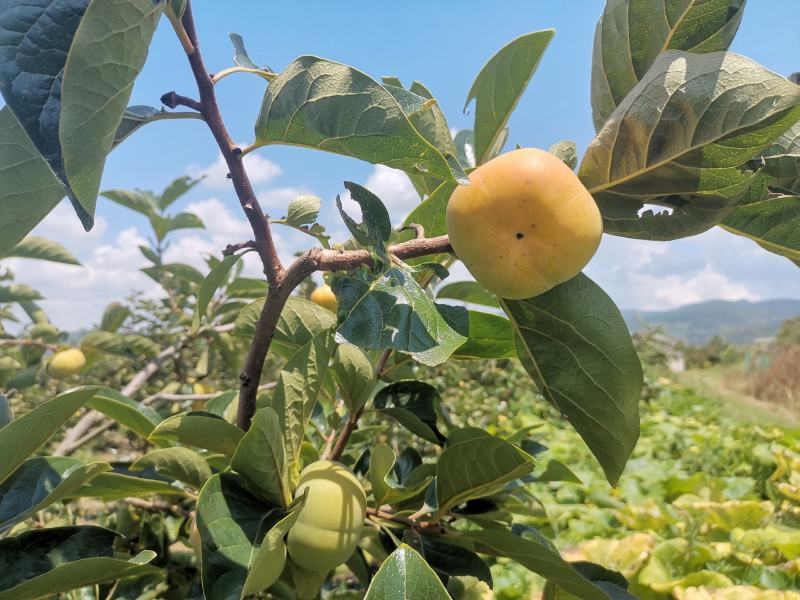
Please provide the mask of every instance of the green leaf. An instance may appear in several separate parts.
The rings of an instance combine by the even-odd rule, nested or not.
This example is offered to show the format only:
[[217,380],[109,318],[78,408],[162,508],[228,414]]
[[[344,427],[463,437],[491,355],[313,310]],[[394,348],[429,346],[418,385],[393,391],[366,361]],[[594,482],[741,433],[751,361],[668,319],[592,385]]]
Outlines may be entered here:
[[348,229],[358,243],[369,248],[374,247],[379,253],[384,254],[388,240],[391,235],[391,221],[387,210],[382,201],[374,194],[365,188],[352,182],[344,182],[345,187],[350,193],[352,198],[361,208],[363,223],[357,223],[343,211],[341,201],[338,196],[336,202],[338,210]]
[[144,336],[133,334],[120,334],[107,331],[98,330],[87,333],[82,339],[80,344],[83,351],[99,351],[130,358],[139,358],[140,356],[151,357],[159,353],[161,349],[157,343]]
[[150,217],[151,224],[158,240],[163,240],[169,232],[184,229],[202,229],[205,227],[201,219],[196,215],[192,213],[180,213],[173,217],[164,217],[156,215]]
[[566,140],[555,143],[548,150],[548,151],[563,161],[569,168],[574,170],[577,165],[578,160],[576,143],[573,141]]
[[203,317],[205,316],[208,306],[217,290],[224,284],[227,279],[234,264],[240,259],[240,255],[232,255],[227,257],[213,268],[203,281],[198,295],[196,308],[192,325],[192,330],[196,332],[199,328]]
[[84,497],[90,497],[110,501],[118,500],[128,497],[149,497],[154,495],[175,496],[186,496],[185,492],[167,482],[155,479],[132,476],[114,472],[105,472],[97,475],[78,489],[68,494],[67,498],[72,499]]
[[474,152],[478,165],[486,162],[502,133],[514,109],[522,96],[548,45],[555,34],[555,30],[549,29],[531,33],[518,37],[498,51],[481,70],[468,93],[465,108],[472,100],[476,100],[474,133],[475,143]]
[[78,265],[82,264],[67,249],[60,244],[51,240],[35,236],[28,236],[13,248],[6,256],[32,259],[36,259],[67,264]]
[[159,208],[163,211],[173,204],[177,200],[188,192],[202,181],[202,178],[194,178],[187,176],[182,176],[172,181],[164,190],[158,200]]
[[489,565],[474,552],[455,543],[448,543],[448,539],[432,535],[427,535],[412,529],[407,529],[403,535],[404,540],[422,556],[430,566],[440,573],[444,573],[449,577],[470,576],[486,583],[491,588],[493,580]]
[[572,483],[583,484],[582,480],[566,465],[556,459],[550,459],[544,470],[536,476],[536,480],[542,482],[568,482]]
[[367,350],[380,350],[391,348],[409,354],[420,363],[430,366],[441,364],[466,340],[465,336],[453,329],[409,271],[403,267],[393,266],[369,284],[353,277],[343,275],[335,277],[332,286],[339,301],[340,326],[337,331],[337,341],[350,343]]
[[230,33],[229,36],[235,51],[234,56],[234,63],[238,66],[252,73],[259,75],[270,82],[275,76],[269,67],[259,67],[250,57],[245,47],[243,37],[236,33]]
[[376,374],[371,361],[367,355],[357,347],[350,344],[340,344],[338,348],[335,360],[333,364],[333,372],[342,398],[349,412],[354,413],[360,410],[369,398],[376,383]]
[[417,132],[394,97],[380,84],[365,74],[349,66],[312,56],[303,56],[293,62],[271,82],[266,92],[256,126],[256,144],[261,145],[281,143],[314,148],[350,156],[376,164],[383,164],[412,173],[423,173],[454,181],[456,177],[444,156]]
[[97,387],[85,387],[71,390],[42,403],[0,429],[0,455],[3,459],[0,463],[0,483],[4,482],[24,461],[38,449],[97,392]]
[[178,279],[195,285],[202,286],[205,276],[197,269],[189,265],[181,263],[170,263],[146,268],[141,270],[157,281],[160,281],[160,277],[162,273],[167,273],[172,275]]
[[596,28],[592,70],[591,93],[595,129],[599,130],[633,87],[642,79],[661,53],[668,50],[679,50],[702,53],[727,50],[736,34],[744,12],[745,0],[607,0],[604,12]]
[[0,19],[0,46],[19,48],[27,44],[38,49],[37,60],[24,51],[12,52],[0,65],[0,91],[33,143],[64,187],[85,227],[91,228],[100,179],[106,157],[112,148],[115,134],[120,123],[135,79],[144,63],[151,38],[163,8],[149,0],[113,0],[100,4],[82,0],[69,4],[30,4],[13,11],[5,11]]
[[446,439],[437,426],[437,415],[436,408],[440,400],[439,392],[432,386],[424,382],[412,380],[404,380],[392,383],[380,389],[375,396],[373,403],[376,410],[395,419],[412,432],[424,439],[432,443],[441,445]]
[[228,473],[213,475],[201,490],[197,505],[197,523],[201,538],[202,576],[204,596],[210,600],[238,598],[261,591],[276,581],[282,572],[286,557],[286,549],[283,538],[298,517],[302,502],[293,505],[288,512],[266,504],[251,494],[236,476]]
[[498,315],[469,310],[469,333],[467,341],[456,350],[452,357],[462,359],[496,358],[513,358],[517,356],[515,346],[513,329],[509,320]]
[[587,276],[580,274],[574,278],[539,296],[526,300],[502,300],[504,308],[515,328],[518,354],[524,366],[547,400],[567,417],[597,458],[610,482],[615,485],[639,436],[638,404],[641,396],[643,376],[640,362],[621,314],[610,298]]
[[409,546],[402,544],[382,563],[367,592],[364,600],[450,600],[450,596],[436,574],[420,555]]
[[169,417],[160,423],[149,436],[151,440],[170,440],[224,454],[229,457],[233,456],[244,434],[242,430],[226,421],[222,418],[211,413],[197,411],[193,412],[183,413]]
[[146,565],[157,556],[151,551],[145,551],[128,560],[120,559],[115,549],[115,542],[120,538],[119,534],[107,529],[91,526],[59,527],[27,531],[17,536],[0,540],[0,565],[6,566],[0,573],[0,600],[35,600],[81,587],[99,584],[125,578],[160,574],[160,569]]
[[173,447],[153,450],[138,458],[130,467],[130,471],[140,471],[152,468],[160,475],[185,483],[199,490],[212,474],[211,469],[202,455],[190,449],[181,447]]
[[114,136],[113,146],[114,148],[124,141],[131,135],[140,128],[149,123],[164,120],[202,119],[202,115],[194,111],[168,111],[145,105],[128,106],[123,114],[122,120]]
[[119,329],[131,314],[130,309],[124,305],[117,302],[112,302],[105,308],[99,328],[104,331],[114,333],[118,331]]
[[[450,197],[455,189],[457,184],[450,182],[443,182],[424,200],[414,208],[403,222],[403,227],[407,227],[413,223],[422,226],[427,237],[434,237],[447,234],[446,217],[446,208]],[[407,264],[416,265],[425,262],[433,262],[442,263],[452,258],[452,254],[443,254],[429,255],[422,258],[406,260]],[[404,241],[412,238],[414,234],[410,232],[401,232],[400,240]]]
[[[627,591],[628,583],[624,576],[616,571],[612,571],[594,563],[582,561],[571,563],[575,570],[602,590],[613,600],[638,600],[636,596]],[[575,596],[560,589],[551,582],[547,582],[543,591],[542,600],[575,600]]]
[[13,284],[9,286],[0,286],[0,303],[11,303],[44,299],[39,292],[26,285],[18,284]]
[[427,477],[416,482],[410,487],[405,487],[394,480],[393,470],[397,461],[394,451],[386,444],[381,443],[371,448],[368,475],[372,488],[372,494],[378,507],[387,504],[394,504],[419,495],[425,491],[433,478]]
[[275,506],[286,507],[291,503],[292,493],[289,485],[287,465],[282,431],[278,415],[273,409],[268,407],[258,410],[255,414],[250,428],[241,441],[231,461],[231,468],[239,474],[251,490],[267,502]]
[[[766,191],[769,175],[740,168],[743,163],[758,155],[800,118],[800,87],[744,57],[726,53],[694,54],[672,50],[661,55],[648,72],[613,113],[586,151],[578,175],[600,205],[606,232],[629,237],[668,240],[701,232],[723,220],[738,203],[762,199]],[[672,208],[672,214],[639,213],[645,203]]]
[[506,484],[532,472],[535,465],[534,458],[514,445],[500,438],[486,435],[453,442],[449,440],[436,465],[436,491],[439,508],[438,514],[443,515],[453,508],[470,499],[488,495],[504,488]]
[[438,299],[454,299],[469,303],[481,305],[493,308],[500,308],[500,304],[496,296],[488,291],[475,281],[460,281],[444,285],[438,289],[436,295]]
[[85,483],[101,473],[111,469],[110,464],[98,462],[84,465],[80,460],[68,457],[38,457],[26,460],[0,486],[0,532],[20,522],[77,490]]
[[280,371],[277,386],[269,404],[278,415],[285,442],[284,446],[290,478],[294,479],[297,474],[301,447],[305,434],[305,430],[323,386],[329,363],[335,349],[335,345],[330,330],[325,330],[315,335],[311,340],[296,351]]
[[136,433],[143,438],[147,438],[162,419],[154,409],[133,400],[111,388],[98,388],[92,398],[86,402],[86,406],[100,412]]
[[295,198],[289,205],[286,220],[291,225],[297,227],[314,223],[317,220],[321,206],[321,198],[311,195],[303,195]]
[[8,106],[4,106],[0,111],[0,257],[4,256],[22,240],[64,197],[64,190]]
[[151,217],[157,214],[157,200],[152,192],[137,190],[128,190],[115,189],[103,191],[100,195],[124,207],[142,214],[146,216]]
[[796,195],[800,195],[800,120],[788,130],[774,141],[768,148],[764,150],[761,157],[765,160],[764,170],[775,178],[771,184],[775,188],[791,192]]
[[586,579],[564,560],[548,541],[543,538],[534,535],[523,537],[516,535],[510,531],[501,529],[493,529],[469,532],[463,535],[476,543],[476,551],[490,555],[509,558],[530,570],[542,576],[559,587],[583,600],[611,600],[608,595]]
[[800,196],[787,195],[768,199],[738,207],[721,225],[725,230],[751,239],[767,250],[793,260],[800,260]]
[[6,395],[0,394],[0,430],[14,420],[13,412],[8,399]]

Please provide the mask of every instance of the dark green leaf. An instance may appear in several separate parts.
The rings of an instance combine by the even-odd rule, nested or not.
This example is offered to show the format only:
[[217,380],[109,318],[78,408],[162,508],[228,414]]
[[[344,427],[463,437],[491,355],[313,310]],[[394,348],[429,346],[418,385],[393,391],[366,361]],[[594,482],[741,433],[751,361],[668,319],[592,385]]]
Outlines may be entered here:
[[362,350],[350,344],[340,344],[333,365],[333,372],[342,398],[348,410],[352,413],[356,412],[362,408],[371,394],[376,382],[376,375],[372,363],[367,355]]
[[5,255],[25,237],[59,202],[64,196],[63,188],[27,135],[7,105],[0,110],[0,257]]
[[598,459],[611,483],[616,483],[639,436],[638,404],[641,396],[642,369],[623,318],[611,299],[588,277],[580,274],[574,278],[537,297],[521,301],[503,300],[503,305],[515,328],[517,336],[517,350],[523,364],[548,401],[566,416]]
[[522,537],[514,534],[510,531],[501,529],[470,531],[464,536],[476,543],[476,551],[497,556],[509,558],[530,570],[542,576],[559,587],[583,600],[611,600],[608,595],[586,579],[559,555],[547,541],[535,536]]
[[231,468],[239,474],[251,490],[268,503],[281,507],[288,506],[292,498],[292,492],[289,485],[287,464],[282,431],[278,415],[273,409],[268,407],[258,410],[255,414],[250,428],[241,441],[231,461]]
[[7,396],[0,394],[0,430],[14,420],[13,413],[9,402]]
[[480,71],[467,96],[466,106],[474,99],[476,101],[474,134],[475,142],[474,152],[477,164],[482,164],[488,160],[511,115],[527,86],[555,32],[551,29],[531,33],[521,36],[506,45],[493,56]]
[[288,514],[279,508],[266,504],[251,494],[234,474],[223,473],[212,476],[202,489],[197,504],[197,523],[201,538],[202,574],[204,596],[210,600],[225,599],[240,599],[249,594],[260,592],[277,580],[283,569],[286,557],[286,549],[283,538],[297,518],[301,504],[294,505]]
[[[636,596],[627,591],[628,581],[619,573],[605,568],[600,565],[588,562],[581,561],[572,563],[572,567],[583,576],[605,592],[613,600],[638,600]],[[548,581],[543,592],[542,600],[576,600],[575,596],[559,588]]]
[[357,223],[344,212],[339,198],[337,197],[337,206],[346,226],[357,242],[366,247],[375,247],[377,251],[383,252],[391,234],[391,221],[387,210],[382,201],[374,194],[365,188],[352,182],[344,182],[345,186],[350,193],[352,199],[361,207],[363,223]]
[[43,238],[35,236],[27,236],[5,256],[10,257],[14,257],[43,260],[53,262],[76,265],[82,264],[70,252],[59,243]]
[[99,388],[90,400],[85,403],[87,407],[98,411],[144,438],[148,437],[158,423],[162,420],[159,414],[150,407],[139,403],[110,388]]
[[198,411],[178,414],[164,420],[156,427],[150,435],[151,440],[170,440],[224,454],[232,457],[244,434],[242,430],[226,421],[222,418],[212,413]]
[[449,510],[470,499],[487,495],[499,491],[508,483],[526,475],[533,471],[535,464],[534,458],[504,439],[486,435],[458,441],[454,443],[450,439],[436,466],[436,479],[438,507],[439,514],[446,514]]
[[38,457],[25,460],[0,487],[0,531],[4,530],[78,490],[83,484],[100,474],[111,469],[110,464],[98,462],[84,465],[80,460],[68,457]]
[[152,468],[160,475],[185,483],[199,489],[212,474],[211,469],[202,455],[190,449],[182,447],[173,447],[153,450],[143,455],[130,466],[130,471],[140,471]]
[[310,147],[355,157],[373,163],[382,164],[413,173],[424,173],[452,181],[455,177],[445,157],[416,131],[393,96],[380,84],[365,74],[349,66],[312,56],[303,56],[293,62],[271,82],[265,95],[256,127],[256,143],[260,145],[283,143]]
[[227,296],[234,298],[265,298],[267,294],[268,286],[266,281],[261,279],[238,277],[231,282],[225,290]]
[[467,341],[454,352],[453,357],[464,359],[491,358],[513,358],[517,356],[515,347],[513,329],[508,319],[498,315],[474,311],[469,311],[469,333]]
[[484,288],[474,281],[460,281],[444,285],[439,288],[436,293],[437,299],[453,299],[494,308],[500,308],[499,302],[496,296]]
[[157,494],[167,496],[185,496],[186,494],[183,490],[165,481],[134,476],[113,472],[105,472],[97,475],[78,489],[68,494],[67,497],[71,499],[86,497],[98,498],[107,501],[120,500],[127,497],[149,497]]
[[450,577],[465,576],[471,576],[487,583],[490,588],[494,584],[489,566],[475,552],[457,545],[449,543],[446,539],[431,535],[425,535],[409,528],[404,534],[404,541],[417,551],[433,569]]
[[744,12],[745,0],[607,0],[604,12],[596,28],[592,72],[592,102],[595,127],[598,131],[636,83],[641,80],[660,54],[668,50],[681,50],[699,53],[727,50],[737,31]]
[[396,456],[394,452],[388,445],[381,443],[371,449],[369,462],[368,477],[372,487],[372,494],[377,505],[394,504],[420,495],[430,484],[432,477],[428,477],[415,481],[413,485],[405,486],[396,481],[393,473],[396,463]]
[[[7,53],[0,61],[0,91],[33,143],[63,185],[85,227],[91,228],[101,176],[106,157],[112,148],[115,133],[122,119],[134,81],[145,61],[150,41],[160,17],[162,6],[149,0],[111,0],[100,5],[84,0],[77,0],[67,5],[60,3],[28,4],[13,10],[0,11],[0,46],[19,50]],[[35,48],[39,51],[32,55],[25,47]],[[109,63],[119,67],[109,70]]]
[[800,197],[789,195],[766,199],[739,207],[722,223],[722,227],[728,231],[751,239],[767,250],[793,260],[800,260]]
[[0,463],[0,483],[4,482],[23,462],[39,448],[72,416],[95,394],[98,388],[94,387],[84,387],[71,390],[42,403],[0,429],[0,455],[3,459]]
[[27,531],[17,536],[0,540],[0,600],[35,600],[85,586],[91,586],[124,578],[159,574],[161,570],[146,565],[157,556],[154,552],[147,550],[128,560],[120,559],[115,549],[115,543],[121,536],[110,530],[92,526],[58,527]]
[[544,470],[536,475],[536,480],[543,482],[568,482],[572,483],[583,484],[581,480],[568,466],[557,460],[551,458],[548,462]]
[[392,383],[379,390],[375,396],[373,404],[375,408],[395,419],[415,434],[433,443],[440,444],[445,441],[445,436],[438,430],[436,407],[440,400],[439,394],[434,387],[424,382],[412,380],[405,380]]
[[450,600],[450,596],[435,573],[420,555],[409,546],[402,544],[383,562],[378,572],[375,576],[363,600]]
[[443,363],[467,339],[451,327],[408,270],[397,266],[389,268],[370,284],[353,277],[339,276],[334,279],[333,287],[339,302],[340,327],[337,331],[337,340],[347,342],[368,350],[380,350],[391,348],[409,354],[417,361],[430,366]]

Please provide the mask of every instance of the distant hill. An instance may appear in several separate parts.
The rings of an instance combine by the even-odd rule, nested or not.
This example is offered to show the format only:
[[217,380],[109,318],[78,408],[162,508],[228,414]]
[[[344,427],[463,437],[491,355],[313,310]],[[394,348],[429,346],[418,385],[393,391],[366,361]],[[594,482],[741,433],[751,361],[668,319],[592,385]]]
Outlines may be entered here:
[[770,337],[776,335],[784,321],[800,315],[800,300],[786,299],[755,302],[714,300],[686,306],[668,311],[647,311],[623,310],[623,315],[630,330],[635,331],[654,326],[662,326],[667,334],[693,345],[702,345],[708,342],[713,336],[718,335],[735,344],[748,344],[757,338]]

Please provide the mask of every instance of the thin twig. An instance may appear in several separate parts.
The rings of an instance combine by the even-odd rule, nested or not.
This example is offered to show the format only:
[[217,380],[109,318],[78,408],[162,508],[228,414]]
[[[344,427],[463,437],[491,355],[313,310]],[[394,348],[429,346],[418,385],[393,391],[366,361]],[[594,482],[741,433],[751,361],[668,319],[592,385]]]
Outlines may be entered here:
[[228,244],[222,252],[223,256],[230,256],[241,250],[247,249],[254,250],[256,249],[257,243],[254,241],[247,241],[234,244]]
[[204,111],[201,103],[188,97],[180,95],[173,91],[162,95],[160,101],[166,106],[171,109],[175,109],[179,106],[184,106],[201,113]]

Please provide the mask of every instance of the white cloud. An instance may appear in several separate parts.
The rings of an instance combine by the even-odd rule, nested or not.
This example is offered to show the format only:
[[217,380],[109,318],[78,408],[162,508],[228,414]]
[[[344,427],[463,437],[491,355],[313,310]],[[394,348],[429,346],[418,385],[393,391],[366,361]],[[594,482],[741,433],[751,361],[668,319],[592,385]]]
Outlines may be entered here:
[[[141,291],[150,296],[158,295],[157,285],[138,270],[148,263],[137,247],[147,242],[134,227],[119,232],[113,243],[101,243],[94,246],[87,256],[81,256],[83,266],[75,266],[39,261],[12,259],[7,262],[16,274],[19,282],[30,285],[41,292],[45,299],[40,303],[56,325],[65,330],[74,330],[98,323],[104,309],[111,301],[121,300],[135,290]],[[48,228],[43,226],[44,232],[37,228],[34,233],[43,236]],[[52,236],[64,244],[64,235]]]
[[[229,170],[223,156],[219,154],[217,160],[210,165],[204,166],[193,164],[187,168],[187,173],[194,178],[206,175],[202,185],[209,188],[220,189],[226,188],[231,189],[231,184],[227,176]],[[250,153],[243,160],[252,185],[261,185],[284,173],[280,166],[267,159],[263,158],[256,154]]]
[[644,290],[648,290],[648,294],[652,299],[650,305],[643,305],[642,309],[663,310],[714,299],[734,301],[741,300],[757,301],[762,297],[750,289],[744,283],[732,281],[729,277],[715,270],[711,265],[707,264],[702,270],[690,276],[670,275],[660,277],[649,275],[638,274],[633,277],[636,286]]
[[91,231],[86,232],[69,201],[64,200],[38,224],[32,234],[59,242],[72,252],[76,253],[93,248],[99,243],[108,229],[108,222],[99,215],[95,217],[95,224]]

